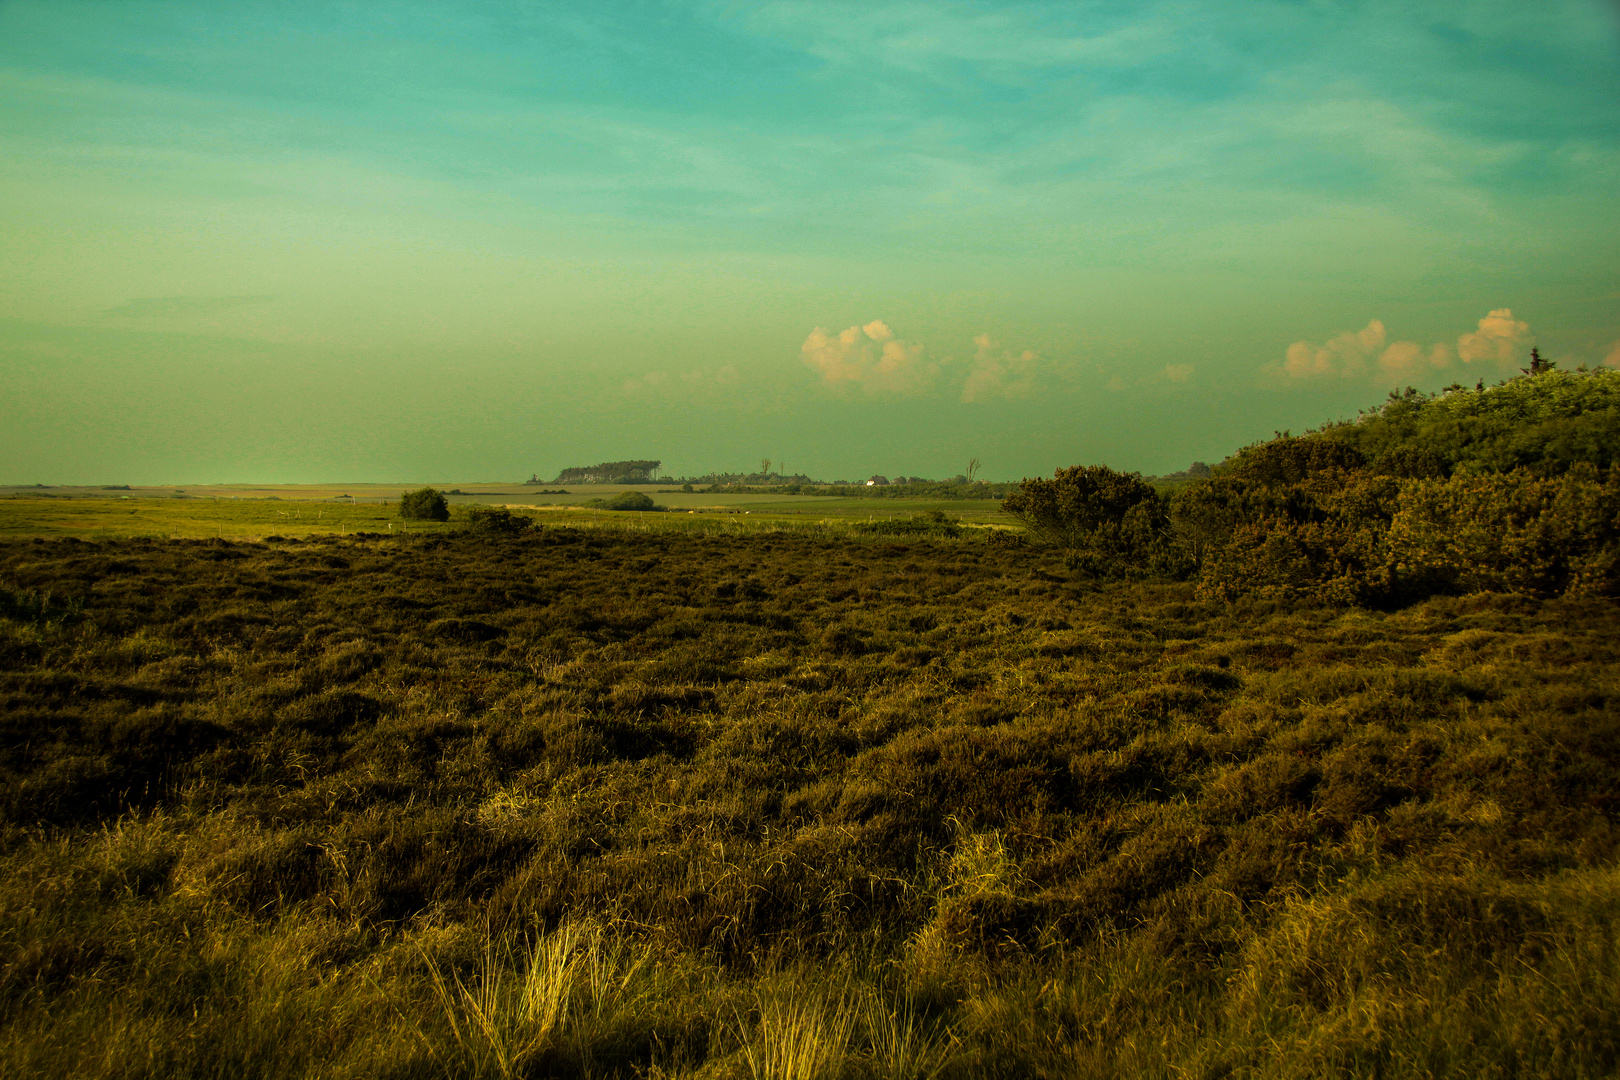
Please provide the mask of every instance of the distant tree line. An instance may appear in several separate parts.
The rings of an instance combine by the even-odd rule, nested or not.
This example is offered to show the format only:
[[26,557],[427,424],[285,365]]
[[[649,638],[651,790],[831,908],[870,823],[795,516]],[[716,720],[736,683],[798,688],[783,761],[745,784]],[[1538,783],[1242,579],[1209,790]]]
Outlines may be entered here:
[[1198,479],[1164,495],[1140,477],[1093,465],[1060,469],[1050,478],[1027,479],[1002,504],[1027,523],[1032,539],[1062,547],[1070,567],[1101,575],[1153,575],[1196,579],[1202,597],[1228,599],[1244,595],[1361,604],[1397,604],[1439,593],[1482,591],[1615,597],[1620,590],[1620,370],[1559,372],[1537,355],[1525,375],[1491,388],[1454,386],[1431,396],[1409,389],[1357,418],[1295,437],[1287,433],[1243,449]]
[[623,461],[605,462],[591,466],[564,468],[553,481],[542,481],[535,474],[524,484],[537,485],[546,483],[567,484],[649,484],[658,482],[657,473],[663,463],[658,460],[627,460]]
[[986,482],[970,484],[953,480],[869,486],[863,483],[839,482],[796,482],[765,485],[740,482],[716,482],[701,486],[689,485],[690,489],[707,493],[801,495],[852,498],[898,499],[902,498],[977,499],[987,500],[1001,498],[1018,489],[1018,483],[993,484]]
[[595,466],[564,468],[555,480],[543,480],[535,473],[524,484],[532,487],[547,484],[680,484],[683,491],[825,495],[836,497],[862,497],[895,498],[914,497],[982,499],[1001,498],[1017,484],[992,484],[972,479],[979,467],[977,458],[969,463],[969,471],[941,481],[900,474],[892,479],[877,474],[865,481],[836,480],[830,482],[799,473],[770,472],[771,460],[764,459],[760,471],[748,473],[713,472],[694,476],[657,476],[663,462],[654,460],[605,462]]

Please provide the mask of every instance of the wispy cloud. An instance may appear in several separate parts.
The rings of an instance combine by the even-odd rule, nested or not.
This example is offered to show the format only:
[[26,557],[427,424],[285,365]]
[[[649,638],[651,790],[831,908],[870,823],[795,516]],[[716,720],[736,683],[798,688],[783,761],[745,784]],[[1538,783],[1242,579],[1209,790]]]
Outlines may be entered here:
[[1194,371],[1194,366],[1189,364],[1169,364],[1163,370],[1164,377],[1171,382],[1182,383],[1189,381]]
[[871,394],[911,394],[927,389],[938,375],[938,365],[926,360],[924,344],[897,339],[889,326],[879,319],[862,326],[852,326],[835,335],[820,327],[813,329],[801,346],[801,357],[806,365],[819,374],[826,385],[840,391],[854,385]]
[[1018,354],[997,347],[990,335],[986,333],[973,338],[976,348],[970,371],[961,392],[961,400],[966,403],[982,402],[997,398],[1015,400],[1031,396],[1036,390],[1036,370],[1040,360],[1036,353],[1026,350]]
[[727,364],[712,368],[701,368],[671,373],[657,370],[624,380],[621,386],[623,391],[628,394],[658,393],[678,389],[688,391],[710,389],[729,386],[738,382],[739,374],[735,365]]
[[272,301],[274,296],[182,296],[133,299],[100,312],[100,317],[106,319],[126,319],[169,318],[212,315],[237,308]]
[[1389,375],[1399,378],[1413,377],[1428,369],[1442,369],[1450,365],[1452,358],[1451,348],[1443,343],[1436,343],[1426,351],[1415,342],[1398,340],[1390,345],[1379,358],[1379,369]]

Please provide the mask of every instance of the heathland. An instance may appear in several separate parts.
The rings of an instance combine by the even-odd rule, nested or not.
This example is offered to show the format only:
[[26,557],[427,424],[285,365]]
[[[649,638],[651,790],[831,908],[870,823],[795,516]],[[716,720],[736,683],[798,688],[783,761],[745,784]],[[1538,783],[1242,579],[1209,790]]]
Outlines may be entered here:
[[[1462,398],[1398,399],[1364,422],[1247,449],[1172,499],[1107,470],[1067,470],[1008,501],[1028,530],[961,528],[934,503],[903,519],[550,511],[357,530],[220,528],[240,540],[54,533],[0,543],[0,777],[0,1073],[36,1076],[1611,1076],[1620,1064],[1620,615],[1614,603],[1614,482],[1605,438],[1607,377],[1554,373]],[[35,503],[5,502],[16,536]],[[1586,404],[1525,413],[1539,397]]]

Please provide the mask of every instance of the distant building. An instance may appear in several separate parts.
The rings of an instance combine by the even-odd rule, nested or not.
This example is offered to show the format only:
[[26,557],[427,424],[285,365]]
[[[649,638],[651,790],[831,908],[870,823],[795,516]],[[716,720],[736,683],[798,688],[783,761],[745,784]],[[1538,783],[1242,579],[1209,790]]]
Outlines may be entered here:
[[874,475],[865,482],[865,486],[886,486],[890,484],[889,479],[881,475]]

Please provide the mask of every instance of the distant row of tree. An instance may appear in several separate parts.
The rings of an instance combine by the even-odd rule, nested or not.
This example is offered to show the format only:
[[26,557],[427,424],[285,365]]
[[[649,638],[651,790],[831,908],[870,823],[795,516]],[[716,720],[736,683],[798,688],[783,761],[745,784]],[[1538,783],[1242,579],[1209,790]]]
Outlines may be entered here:
[[596,465],[564,468],[553,481],[542,481],[536,473],[524,484],[529,485],[539,485],[547,483],[566,484],[650,484],[660,482],[657,475],[662,463],[658,460],[627,460],[600,463]]
[[[843,489],[867,486],[915,488],[961,488],[974,483],[980,464],[977,457],[969,461],[967,471],[945,480],[933,480],[917,476],[899,475],[892,479],[878,473],[865,480],[819,480],[802,473],[788,475],[780,470],[772,472],[773,460],[764,458],[758,473],[710,473],[697,476],[673,478],[657,474],[663,462],[655,460],[632,460],[601,463],[593,466],[573,467],[562,470],[554,480],[543,480],[535,473],[524,484],[530,486],[549,484],[633,484],[674,483],[714,490],[742,487],[775,489],[793,486],[802,488]],[[975,492],[969,497],[990,497],[983,492]]]
[[1104,575],[1151,575],[1192,578],[1207,599],[1252,595],[1364,604],[1400,603],[1438,593],[1484,590],[1620,597],[1620,370],[1559,372],[1537,357],[1525,376],[1494,387],[1452,387],[1435,395],[1401,392],[1358,419],[1249,446],[1175,492],[1162,495],[1140,477],[1093,465],[1061,469],[1052,477],[1025,480],[1002,508],[1024,519],[1034,539],[1062,546],[1072,567]]

